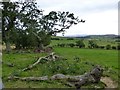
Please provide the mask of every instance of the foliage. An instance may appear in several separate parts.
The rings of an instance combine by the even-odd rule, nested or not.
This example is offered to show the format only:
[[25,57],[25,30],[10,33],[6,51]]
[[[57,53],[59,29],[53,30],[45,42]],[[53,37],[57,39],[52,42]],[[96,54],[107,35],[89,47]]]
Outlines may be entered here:
[[47,33],[50,35],[55,35],[60,32],[63,32],[63,34],[65,30],[68,29],[73,25],[75,25],[79,23],[80,22],[82,21],[79,21],[78,16],[77,18],[73,16],[75,15],[72,13],[67,12],[63,12],[57,11],[59,12],[53,11],[52,11],[47,15],[45,15],[43,16],[41,21],[40,22],[42,25],[44,30],[46,31],[47,29]]
[[117,47],[115,46],[110,47],[113,49],[117,49]]
[[117,47],[118,50],[120,50],[120,44],[118,44]]
[[22,2],[24,3],[16,2],[2,2],[2,6],[3,20],[2,18],[3,24],[2,22],[3,30],[3,41],[4,41],[6,45],[6,48],[9,52],[10,50],[10,44],[14,44],[15,45],[17,49],[24,48],[30,48],[35,47],[43,49],[43,47],[48,45],[50,44],[51,36],[51,35],[55,35],[58,33],[63,32],[63,34],[65,30],[70,28],[73,25],[75,25],[79,23],[79,22],[83,22],[82,20],[80,21],[77,16],[76,18],[73,13],[68,12],[54,11],[49,12],[49,14],[48,15],[44,15],[42,10],[39,10],[36,2],[34,1],[32,2]]
[[73,47],[76,45],[73,43],[69,43],[68,46]]
[[[53,40],[51,40],[51,44],[49,45],[54,46],[63,47],[61,46],[66,47],[72,47],[72,48],[76,47],[77,48],[78,47],[77,44],[74,44],[81,39],[77,38],[73,38],[73,40],[66,40],[69,38],[63,37],[56,37],[54,36],[55,39]],[[116,42],[115,41],[115,40],[111,38],[112,39],[108,38],[102,38],[101,36],[100,40],[92,39],[92,41],[94,41],[97,45],[97,46],[93,48],[98,49],[106,49],[106,45],[110,44],[111,45],[111,49],[117,50],[119,46],[120,45]],[[89,39],[85,39],[83,40],[82,38],[84,45],[85,43],[85,48],[87,48],[89,44]],[[55,40],[56,38],[60,40]],[[63,44],[65,45],[60,45]],[[109,39],[109,43],[108,41]]]
[[98,48],[98,46],[96,42],[92,40],[89,40],[88,45],[89,48]]
[[60,38],[51,38],[51,40],[60,40]]
[[101,49],[104,49],[106,47],[104,46],[97,46]]
[[111,45],[106,45],[106,49],[108,50],[111,49]]
[[82,41],[84,40],[78,40],[80,41],[76,41],[76,46],[78,46],[80,48],[84,48],[85,46],[84,42]]
[[67,38],[67,40],[74,40],[74,38]]
[[9,52],[11,50],[10,45],[10,39],[11,41],[10,37],[14,35],[12,35],[10,33],[13,29],[15,23],[16,17],[18,14],[18,7],[19,7],[16,2],[12,3],[13,2],[3,2],[1,3],[2,5],[2,38],[3,40],[6,44],[6,50]]
[[65,47],[66,44],[62,43],[58,44],[59,47]]
[[118,40],[115,40],[115,42],[120,42],[120,39],[116,39]]

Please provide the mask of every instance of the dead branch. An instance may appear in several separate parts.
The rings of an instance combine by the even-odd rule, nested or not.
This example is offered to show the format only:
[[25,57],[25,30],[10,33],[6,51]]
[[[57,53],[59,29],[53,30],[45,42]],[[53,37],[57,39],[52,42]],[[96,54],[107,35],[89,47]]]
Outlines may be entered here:
[[24,71],[29,70],[33,68],[35,66],[40,63],[40,60],[44,57],[40,57],[42,58],[39,58],[36,62],[31,65],[30,65],[27,67],[21,70]]
[[[88,85],[90,83],[98,83],[99,82],[101,78],[103,73],[103,69],[99,66],[97,66],[94,68],[89,72],[82,75],[74,76],[67,75],[61,74],[56,74],[50,77],[46,76],[40,77],[22,77],[24,78],[20,77],[12,76],[13,77],[8,77],[9,80],[14,80],[15,79],[25,81],[40,81],[55,80],[65,80],[66,82],[67,83],[63,82],[63,83],[68,86],[73,87],[74,86],[78,89],[82,87],[80,86]],[[37,62],[33,65],[37,65],[35,64],[40,62]],[[41,60],[40,58],[39,60]]]
[[37,65],[37,64],[42,63],[42,59],[44,61],[54,61],[59,59],[59,56],[57,54],[56,56],[54,52],[51,53],[47,56],[38,58],[36,62],[31,65],[30,65],[27,67],[21,70],[22,71],[26,71],[31,69]]

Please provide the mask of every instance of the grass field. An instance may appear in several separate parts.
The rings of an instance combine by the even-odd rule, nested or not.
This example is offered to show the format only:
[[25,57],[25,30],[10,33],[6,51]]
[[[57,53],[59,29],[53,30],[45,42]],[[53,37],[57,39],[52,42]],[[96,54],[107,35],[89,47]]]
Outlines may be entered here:
[[[61,43],[67,44],[70,43],[74,43],[79,40],[81,39],[79,38],[75,38],[72,40],[67,40],[67,38],[60,37],[59,36],[60,40],[52,40],[50,45],[55,47],[54,48],[53,51],[60,56],[65,58],[54,62],[49,61],[49,62],[41,64],[39,64],[34,68],[30,70],[24,72],[20,72],[20,70],[21,70],[29,65],[33,64],[38,58],[44,56],[48,55],[48,53],[42,53],[26,52],[22,53],[17,51],[12,51],[12,52],[8,54],[3,51],[2,59],[4,63],[3,62],[2,69],[3,69],[2,74],[3,82],[6,88],[69,88],[69,87],[59,81],[50,81],[52,80],[46,81],[27,81],[13,80],[11,81],[6,78],[12,75],[13,75],[21,77],[27,77],[31,76],[38,77],[45,76],[49,76],[49,77],[55,74],[61,73],[67,75],[81,75],[85,73],[90,71],[95,65],[101,65],[104,70],[103,75],[103,76],[108,77],[110,77],[116,84],[119,82],[118,77],[118,50],[114,50],[96,49],[89,49],[87,48],[89,39],[84,39],[84,42],[86,46],[86,48],[81,49],[83,48],[72,47],[74,48],[66,47],[60,47],[54,46]],[[95,40],[98,45],[102,45],[105,46],[109,44],[112,46],[117,46],[117,42],[114,41],[116,40],[109,38],[89,38]],[[15,65],[12,67],[8,66],[8,64],[12,64],[11,63]],[[87,87],[91,87],[93,86],[89,86]]]
[[112,69],[110,70],[117,72],[113,74],[115,74],[115,76],[111,74],[111,77],[116,80],[119,78],[117,78],[118,72],[118,51],[114,50],[104,50],[90,49],[84,49],[70,48],[55,48],[55,51],[59,53],[63,56],[69,59],[70,60],[71,60],[75,57],[77,57],[81,58],[81,61],[86,61],[94,64],[98,64],[103,66],[104,67],[108,67]]
[[[7,77],[11,75],[14,75],[22,77],[29,76],[47,76],[45,75],[51,76],[58,73],[62,73],[66,75],[80,75],[91,70],[92,69],[94,65],[101,65],[104,69],[104,76],[107,76],[111,78],[115,81],[118,82],[118,51],[116,50],[107,50],[89,49],[84,49],[72,48],[68,48],[64,47],[64,48],[59,47],[55,47],[54,50],[57,54],[67,59],[68,60],[61,60],[54,62],[50,62],[42,64],[37,65],[36,67],[31,70],[25,72],[21,72],[21,73],[18,71],[33,63],[38,59],[36,58],[47,55],[47,53],[14,53],[16,52],[9,54],[3,53],[3,62],[7,63],[8,62],[13,63],[14,65],[14,67],[10,67],[5,64],[3,64],[3,82],[7,88],[16,88],[20,87],[25,88],[58,88],[58,87],[62,88],[69,87],[64,85],[58,81],[50,81],[44,82],[24,81],[17,80],[11,81],[7,80]],[[58,68],[59,66],[59,70]],[[77,58],[79,59],[76,59]]]

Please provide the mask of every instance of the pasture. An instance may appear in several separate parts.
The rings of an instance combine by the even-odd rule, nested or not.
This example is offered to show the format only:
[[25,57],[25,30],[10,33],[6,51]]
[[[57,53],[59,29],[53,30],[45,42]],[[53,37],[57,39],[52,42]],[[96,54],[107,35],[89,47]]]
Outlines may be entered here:
[[[63,59],[53,62],[50,61],[46,63],[39,64],[32,69],[27,71],[21,72],[19,71],[26,67],[34,63],[39,58],[47,55],[50,53],[36,53],[31,49],[27,51],[18,50],[14,50],[10,53],[9,54],[7,53],[3,50],[2,61],[3,61],[2,70],[2,75],[4,86],[7,88],[51,88],[71,88],[60,81],[50,81],[52,80],[46,81],[30,81],[12,80],[8,80],[8,77],[12,75],[14,75],[20,77],[36,77],[47,76],[49,77],[55,74],[57,74],[61,73],[65,75],[73,75],[71,76],[77,75],[81,75],[85,73],[90,71],[94,66],[99,65],[104,69],[103,76],[104,77],[109,77],[114,83],[117,86],[118,81],[119,83],[118,76],[119,78],[118,73],[119,68],[118,65],[118,50],[110,49],[108,50],[104,49],[100,49],[96,48],[90,49],[87,47],[88,43],[88,42],[91,38],[83,39],[86,47],[84,48],[72,47],[58,47],[57,44],[61,44],[62,43],[66,44],[71,43],[77,43],[75,42],[81,39],[79,38],[72,38],[56,37],[60,39],[58,40],[51,40],[51,42],[50,46],[54,47],[53,48],[53,52],[54,52],[58,55],[64,58],[65,59]],[[109,38],[92,38],[95,42],[99,45],[103,45],[105,46],[109,44],[112,46],[118,46],[116,45],[119,43],[115,42],[115,39]],[[85,87],[93,87],[93,85],[89,85],[91,86],[82,86]]]
[[[54,62],[50,62],[37,65],[36,67],[30,70],[23,72],[19,72],[19,70],[20,70],[31,64],[35,62],[37,58],[43,56],[47,55],[47,53],[35,53],[31,52],[27,53],[21,53],[13,52],[9,54],[3,52],[3,62],[8,63],[8,62],[14,64],[14,66],[12,67],[7,66],[9,65],[3,64],[3,73],[2,71],[3,78],[3,82],[6,88],[16,88],[20,87],[25,88],[63,88],[70,88],[59,81],[46,81],[48,82],[43,81],[39,82],[40,81],[34,82],[36,81],[22,81],[18,80],[10,81],[12,80],[7,80],[7,77],[11,75],[14,75],[22,77],[33,76],[51,76],[55,74],[60,73],[67,75],[81,75],[89,71],[96,65],[101,65],[104,69],[103,77],[104,76],[109,77],[114,81],[117,83],[118,81],[118,51],[116,50],[109,50],[91,49],[81,49],[77,48],[59,47],[54,47],[54,52],[55,52],[59,55],[65,58],[65,60],[61,60]],[[88,86],[91,87],[93,86]],[[59,66],[59,70],[58,68]]]

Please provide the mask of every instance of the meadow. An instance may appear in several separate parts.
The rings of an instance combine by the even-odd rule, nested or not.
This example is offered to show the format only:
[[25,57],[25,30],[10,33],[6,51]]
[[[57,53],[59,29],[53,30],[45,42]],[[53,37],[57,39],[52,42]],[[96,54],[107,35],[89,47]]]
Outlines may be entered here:
[[[43,63],[44,64],[39,64],[34,68],[30,70],[22,72],[19,72],[19,70],[21,70],[29,65],[34,63],[37,59],[38,58],[49,54],[47,53],[35,53],[31,51],[31,52],[18,53],[17,51],[14,51],[9,54],[8,54],[3,51],[3,67],[2,65],[3,73],[2,71],[3,82],[6,88],[16,88],[20,87],[25,88],[70,88],[59,81],[30,81],[10,80],[6,79],[11,75],[13,75],[21,77],[36,76],[36,77],[45,76],[49,76],[49,77],[55,74],[61,73],[67,75],[81,75],[85,73],[85,72],[89,72],[95,65],[100,65],[103,69],[104,67],[103,77],[110,77],[116,84],[119,82],[118,79],[118,50],[112,50],[98,49],[80,48],[72,47],[74,48],[66,47],[59,47],[55,46],[56,44],[61,43],[69,43],[77,41],[79,39],[69,40],[64,39],[62,40],[52,40],[51,45],[52,46],[54,46],[53,50],[57,55],[61,56],[65,59],[53,62]],[[114,41],[109,42],[107,41],[104,43],[102,40],[102,44],[111,43],[109,44],[113,43],[113,45],[115,45],[117,44],[112,42]],[[8,64],[12,64],[11,63],[15,65],[12,67],[8,66]],[[85,42],[87,43],[87,39]],[[91,86],[90,86],[88,87],[93,87]]]

